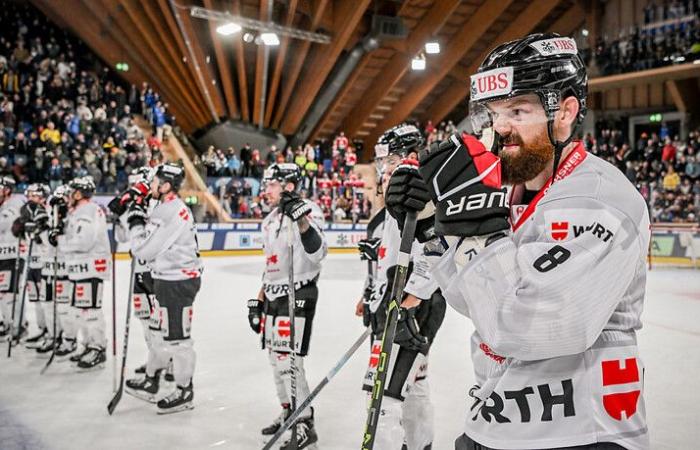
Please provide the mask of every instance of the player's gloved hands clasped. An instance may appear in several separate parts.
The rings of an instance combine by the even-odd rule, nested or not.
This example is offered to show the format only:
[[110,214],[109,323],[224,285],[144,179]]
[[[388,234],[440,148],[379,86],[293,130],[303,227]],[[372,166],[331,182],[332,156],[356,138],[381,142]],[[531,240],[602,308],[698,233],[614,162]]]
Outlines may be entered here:
[[465,133],[461,135],[454,134],[446,141],[432,144],[428,149],[421,153],[419,170],[429,189],[436,209],[435,216],[435,234],[442,236],[481,236],[508,229],[509,225],[508,221],[509,211],[506,190],[501,184],[501,170],[500,159],[488,150],[474,137]]
[[137,226],[145,226],[148,218],[147,209],[145,202],[142,198],[141,201],[136,201],[132,202],[128,209],[127,218],[127,222],[130,229]]
[[378,250],[381,242],[381,238],[370,238],[366,239],[361,239],[358,243],[358,249],[360,253],[360,259],[363,260],[374,261],[378,261]]
[[311,206],[300,197],[298,193],[289,191],[284,191],[281,196],[279,206],[284,215],[291,218],[295,222],[304,217],[312,211]]
[[425,242],[434,236],[434,207],[431,201],[430,193],[418,169],[418,162],[414,160],[404,160],[394,171],[391,176],[385,197],[386,208],[390,215],[396,219],[402,231],[405,220],[406,214],[410,210],[418,213],[418,219],[416,227],[416,238],[420,242]]
[[248,313],[248,318],[249,324],[252,330],[257,334],[259,334],[261,330],[261,326],[262,310],[263,303],[257,299],[250,299],[247,304],[249,312]]
[[49,230],[48,237],[49,244],[55,247],[58,245],[58,237],[64,233],[64,229],[62,223],[61,225],[54,227]]
[[399,320],[398,320],[394,342],[399,345],[408,349],[424,352],[429,347],[429,341],[427,337],[423,336],[420,332],[420,328],[416,319],[417,307],[407,308],[402,307],[399,311]]

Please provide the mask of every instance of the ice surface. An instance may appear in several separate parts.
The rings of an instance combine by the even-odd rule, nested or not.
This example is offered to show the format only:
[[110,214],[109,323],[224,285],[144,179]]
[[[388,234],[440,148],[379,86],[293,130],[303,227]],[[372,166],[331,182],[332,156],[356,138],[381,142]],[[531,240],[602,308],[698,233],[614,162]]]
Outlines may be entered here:
[[[155,407],[125,394],[113,417],[107,415],[106,406],[112,395],[112,355],[105,370],[89,373],[74,373],[67,363],[55,363],[43,377],[38,374],[45,361],[26,349],[16,350],[9,362],[3,345],[0,350],[0,449],[196,449],[215,448],[254,449],[262,447],[259,431],[279,413],[272,377],[265,353],[259,349],[259,340],[248,328],[246,300],[257,295],[264,259],[249,257],[206,258],[202,288],[196,300],[193,332],[198,359],[195,377],[195,410],[166,416],[156,416]],[[700,363],[700,271],[656,269],[651,272],[643,328],[638,339],[646,366],[646,399],[653,449],[696,449],[700,440],[700,389],[696,389]],[[362,332],[361,320],[354,316],[354,305],[362,290],[365,265],[354,255],[330,255],[320,278],[320,294],[311,351],[305,365],[311,386],[315,385]],[[449,309],[430,356],[430,378],[436,413],[436,437],[433,449],[450,449],[461,431],[467,404],[467,391],[473,380],[468,351],[468,337],[472,330],[471,323]],[[365,345],[326,388],[315,403],[320,449],[358,449],[365,420],[365,395],[360,386],[369,352]],[[133,318],[128,363],[130,370],[145,362],[146,350],[139,322]],[[128,262],[120,261],[117,268],[119,353],[128,283]],[[105,315],[111,325],[111,301],[106,288]]]

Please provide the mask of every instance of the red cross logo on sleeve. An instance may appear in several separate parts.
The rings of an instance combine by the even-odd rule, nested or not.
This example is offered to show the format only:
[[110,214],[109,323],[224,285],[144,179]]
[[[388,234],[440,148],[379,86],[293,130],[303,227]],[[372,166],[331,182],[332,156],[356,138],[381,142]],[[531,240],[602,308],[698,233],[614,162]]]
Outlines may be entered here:
[[386,256],[386,247],[382,246],[380,246],[378,250],[378,258],[380,259],[384,259]]
[[266,265],[273,265],[278,263],[278,256],[275,254],[272,255],[266,258]]

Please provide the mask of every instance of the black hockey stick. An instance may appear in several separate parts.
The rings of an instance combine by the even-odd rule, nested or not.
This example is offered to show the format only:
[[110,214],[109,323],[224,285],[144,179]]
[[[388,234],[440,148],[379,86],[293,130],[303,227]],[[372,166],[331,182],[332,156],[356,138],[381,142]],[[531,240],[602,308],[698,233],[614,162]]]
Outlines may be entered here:
[[[11,310],[11,316],[8,320],[9,324],[9,346],[11,347],[12,344],[15,314],[16,308],[17,294],[19,283],[20,260],[21,256],[21,250],[22,240],[20,235],[17,244],[17,256],[15,260],[15,267],[10,279],[10,286],[13,291],[12,305]],[[8,359],[12,352],[8,346]]]
[[[51,354],[47,362],[40,372],[40,376],[44,374],[52,363],[55,357],[58,342],[57,335],[57,292],[58,256],[58,248],[56,245],[54,255],[52,281],[53,320],[53,342]],[[52,227],[55,227],[58,222],[58,207],[53,205],[52,218],[54,222]]]
[[403,293],[408,274],[409,259],[414,238],[417,218],[416,212],[409,211],[406,216],[402,233],[396,271],[394,278],[380,350],[379,359],[375,376],[367,418],[366,427],[361,446],[362,450],[372,450],[374,445],[385,387],[386,378],[391,356],[398,318],[399,307],[403,297]]
[[112,228],[112,238],[114,242],[112,248],[111,257],[112,271],[112,348],[113,384],[113,392],[117,392],[117,368],[116,364],[117,354],[116,327],[116,271],[115,256],[117,248],[116,233],[116,221],[119,218],[115,218]]
[[263,450],[270,450],[275,443],[296,420],[301,414],[312,402],[318,395],[325,386],[329,383],[363,343],[371,333],[371,329],[367,328],[357,340],[352,345],[315,388],[313,389],[309,395],[299,406],[286,420],[279,429],[265,445]]
[[[290,348],[291,372],[290,376],[291,398],[290,413],[294,413],[297,408],[297,388],[296,379],[297,373],[295,339],[295,311],[296,303],[295,292],[293,252],[294,230],[294,223],[292,219],[288,217],[288,236],[289,258],[289,268],[288,266],[289,276],[288,311],[290,323]],[[293,430],[290,443],[291,448],[297,448],[297,441],[296,430]]]
[[[126,313],[123,348],[120,377],[118,387],[113,397],[106,408],[111,416],[122,397],[123,392],[126,368],[127,352],[128,348],[129,328],[131,312],[131,308],[134,284],[136,263],[136,257],[132,256],[130,272],[130,279],[127,308]],[[117,281],[114,279],[113,283]]]
[[[22,281],[22,293],[21,297],[17,329],[18,330],[17,337],[17,343],[20,340],[23,326],[22,325],[24,317],[24,310],[27,288],[28,274],[33,248],[34,240],[31,236],[29,239],[29,247],[27,256],[23,270],[23,277],[19,278],[18,282]],[[14,328],[10,337],[7,355],[10,359],[14,338]],[[14,318],[14,311],[13,313],[13,320]],[[14,300],[13,305],[14,307]]]

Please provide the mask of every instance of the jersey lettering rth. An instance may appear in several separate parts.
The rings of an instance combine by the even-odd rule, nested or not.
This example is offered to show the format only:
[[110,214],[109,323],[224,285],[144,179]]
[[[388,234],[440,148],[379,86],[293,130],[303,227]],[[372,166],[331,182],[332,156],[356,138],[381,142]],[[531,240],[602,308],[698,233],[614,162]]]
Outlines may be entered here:
[[70,280],[79,280],[91,278],[97,278],[105,280],[110,278],[111,256],[111,251],[108,234],[105,214],[97,204],[92,202],[86,202],[78,205],[69,212],[66,222],[64,235],[59,238],[59,246],[64,255]]

